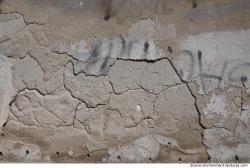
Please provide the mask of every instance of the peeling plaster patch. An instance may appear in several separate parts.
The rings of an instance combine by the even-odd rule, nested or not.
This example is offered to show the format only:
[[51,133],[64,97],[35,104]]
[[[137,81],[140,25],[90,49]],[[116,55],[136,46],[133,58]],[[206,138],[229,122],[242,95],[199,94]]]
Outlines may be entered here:
[[226,87],[228,88],[221,89],[217,89],[213,92],[211,92],[207,95],[197,95],[197,101],[196,103],[198,108],[200,112],[201,121],[200,121],[203,126],[207,128],[218,127],[222,127],[227,129],[231,131],[234,131],[236,126],[238,122],[238,119],[241,114],[242,100],[242,89],[237,87]]
[[[113,111],[108,111],[108,113],[106,117],[105,127],[104,131],[105,133],[108,137],[119,138],[123,136],[127,137],[126,136],[127,134],[125,132],[125,124],[126,120],[121,116],[120,112],[116,110],[111,110]],[[131,133],[130,131],[128,134]]]
[[104,136],[104,132],[106,121],[106,114],[110,112],[106,110],[104,106],[99,106],[95,108],[86,108],[88,107],[84,104],[82,104],[77,107],[75,119],[79,121],[83,127],[91,136],[96,137],[102,137]]
[[242,123],[248,125],[249,123],[250,115],[250,111],[248,110],[243,110],[241,113],[240,118],[239,116],[240,121],[244,122]]
[[43,71],[44,72],[44,76],[43,80],[46,81],[52,78],[55,73],[61,69],[68,63],[70,59],[67,55],[63,54],[58,54],[51,52],[50,51],[48,48],[42,47],[37,47],[30,52],[30,56],[38,63],[40,67]]
[[214,149],[210,149],[210,148],[207,150],[209,155],[210,155],[212,163],[213,162],[224,162],[237,161],[239,160],[243,162],[248,160],[249,158],[250,145],[248,144],[240,144],[236,147],[229,147],[224,145],[220,145],[216,146],[216,150]]
[[79,101],[72,98],[70,96],[67,92],[63,94],[51,96],[50,95],[44,96],[40,95],[38,92],[34,91],[25,90],[18,94],[16,98],[15,102],[12,103],[11,107],[11,111],[17,120],[25,125],[31,126],[48,127],[52,128],[60,126],[72,125],[75,113],[75,109]]
[[238,137],[242,140],[240,141],[250,144],[250,113],[249,109],[247,110],[243,110],[241,113],[240,118],[239,116],[239,121],[235,129],[235,132],[237,136]]
[[160,60],[149,66],[147,63],[143,62],[130,62],[123,60],[119,60],[111,67],[109,75],[110,79],[110,83],[111,82],[115,92],[119,94],[131,89],[132,90],[142,88],[146,90],[151,93],[157,94],[159,93],[164,89],[181,83],[181,82],[177,75],[174,71],[170,64],[167,60]]
[[223,128],[214,128],[210,129],[205,129],[204,132],[204,138],[203,142],[208,148],[207,150],[210,157],[211,157],[211,161],[216,162],[225,162],[232,161],[236,159],[236,156],[240,158],[241,159],[247,159],[249,155],[245,154],[248,153],[249,148],[249,144],[246,144],[245,142],[240,135],[240,134],[244,134],[244,132],[240,132],[236,131],[237,132],[231,132]]
[[140,84],[139,85],[144,89],[151,93],[159,94],[161,91],[165,89],[182,83],[172,67],[170,63],[166,60],[161,60],[156,62],[152,65],[148,65],[143,72],[141,76]]
[[[176,86],[164,90],[159,94],[158,94],[155,100],[154,105],[157,116],[156,124],[166,133],[173,133],[178,141],[180,141],[180,144],[185,144],[191,146],[193,143],[200,144],[201,136],[200,132],[202,131],[198,120],[199,114],[195,106],[195,98],[191,94],[188,88],[185,84],[180,85]],[[167,122],[163,120],[166,118]],[[187,136],[180,136],[184,134]],[[180,103],[178,103],[181,102],[181,106]]]
[[241,160],[249,160],[250,158],[250,145],[248,144],[239,144],[239,145],[236,150],[236,154],[240,159]]
[[142,77],[143,71],[146,69],[147,65],[146,63],[142,62],[130,62],[122,60],[119,60],[111,67],[109,75],[110,81],[111,82],[115,92],[119,94],[125,92],[129,90],[133,90],[138,89],[140,88],[139,84],[141,83],[140,80]]
[[226,141],[230,143],[233,143],[234,141],[233,136],[233,132],[231,132],[223,128],[212,128],[210,129],[205,129],[204,132],[204,138],[203,142],[211,149],[217,150],[216,149],[216,147]]
[[213,118],[214,113],[215,114],[224,116],[222,117],[224,118],[228,116],[227,105],[228,107],[228,105],[226,96],[222,95],[217,95],[213,94],[211,99],[210,100],[209,104],[207,104],[207,108],[205,109],[204,110],[204,114],[211,118]]
[[108,152],[109,156],[108,158],[104,158],[103,161],[108,162],[143,162],[151,160],[156,160],[159,154],[161,145],[164,146],[169,146],[174,149],[182,152],[188,154],[196,154],[196,151],[187,149],[186,150],[182,149],[178,146],[177,142],[171,138],[164,137],[159,135],[146,135],[136,139],[132,142],[129,144],[115,148],[109,148]]
[[120,162],[120,160],[128,162],[141,162],[147,160],[149,159],[147,158],[152,158],[152,160],[155,160],[156,159],[158,155],[160,150],[160,146],[152,136],[145,136],[135,140],[135,141],[130,144],[123,146],[117,149],[109,149],[108,154],[110,155],[108,159],[108,162]]
[[31,89],[36,88],[42,84],[44,76],[44,74],[39,65],[36,61],[29,56],[26,56],[25,58],[17,60],[14,67],[15,72],[15,82],[17,86],[18,90],[20,90],[27,87]]
[[99,142],[99,144],[91,142],[90,142],[86,144],[87,150],[90,152],[97,151],[98,150],[107,149],[107,146],[104,144],[100,144]]
[[51,42],[50,44],[51,39],[51,35],[49,31],[50,30],[48,30],[44,27],[38,24],[31,24],[27,26],[29,30],[31,36],[40,48],[41,46],[45,47],[50,48]]
[[0,151],[4,153],[4,155],[8,155],[11,157],[17,158],[18,160],[23,162],[24,161],[30,162],[31,161],[40,161],[42,158],[41,152],[39,146],[37,145],[20,142],[17,141],[1,140],[0,147]]
[[13,84],[12,73],[11,68],[12,70],[12,65],[8,60],[6,56],[0,53],[0,132],[4,131],[2,129],[3,126],[7,121],[9,114],[9,104],[14,96],[15,92]]
[[16,34],[16,36],[2,43],[0,43],[0,48],[2,52],[6,55],[10,57],[17,58],[24,58],[32,49],[36,43],[35,39],[32,36],[32,34],[29,28],[29,26],[26,26],[23,30]]
[[[205,128],[204,131],[203,143],[208,147],[207,151],[210,157],[212,162],[226,162],[236,160],[247,160],[247,157],[242,156],[246,151],[242,149],[242,145],[247,147],[247,145],[249,142],[249,110],[241,110],[242,96],[242,92],[241,88],[233,87],[228,87],[222,90],[216,89],[212,95],[208,95],[198,96],[198,100],[197,104],[198,108],[204,105],[200,102],[207,101],[206,107],[200,110],[201,116],[201,122]],[[207,97],[211,97],[208,100]]]
[[[116,95],[112,94],[109,101],[109,106],[111,109],[118,110],[120,113],[125,122],[125,126],[128,127],[133,127],[137,125],[143,120],[147,118],[154,118],[155,113],[154,112],[153,102],[155,98],[155,96],[149,94],[142,90],[137,90],[139,91],[130,91],[126,92],[121,95]],[[142,110],[138,111],[136,106],[140,104]]]
[[24,22],[23,16],[19,14],[15,13],[11,14],[1,14],[0,17],[0,42],[2,42],[11,38],[12,38],[25,27],[26,24]]
[[235,159],[235,154],[234,150],[235,150],[234,148],[230,148],[226,146],[221,145],[217,145],[219,146],[216,146],[216,150],[209,149],[207,150],[209,155],[210,156],[212,161],[215,162],[225,162],[230,161]]
[[[20,91],[26,88],[31,89],[35,89],[43,94],[55,94],[59,92],[65,91],[64,86],[63,80],[64,66],[65,62],[69,58],[65,58],[63,54],[60,58],[58,55],[54,55],[50,53],[39,52],[39,51],[35,50],[30,54],[33,56],[27,55],[25,58],[21,59],[17,59],[13,67],[13,73],[16,90]],[[61,57],[61,60],[57,62],[59,63],[53,63],[59,59],[60,59]]]
[[222,162],[223,161],[229,161],[233,159],[234,157],[234,148],[223,144],[224,143],[228,142],[229,146],[231,142],[232,145],[234,141],[233,138],[233,133],[222,128],[213,128],[211,129],[205,129],[204,132],[204,141],[203,139],[204,144],[209,148],[207,149],[209,156],[210,156],[212,161]]
[[97,78],[92,76],[86,76],[85,74],[81,73],[79,75],[75,76],[73,73],[72,64],[69,63],[66,67],[65,69],[64,76],[64,81],[65,89],[69,91],[73,97],[77,98],[80,100],[85,102],[88,106],[95,107],[99,104],[104,104],[108,101],[109,97],[109,96],[112,92],[112,89],[108,79],[106,76],[101,76]]

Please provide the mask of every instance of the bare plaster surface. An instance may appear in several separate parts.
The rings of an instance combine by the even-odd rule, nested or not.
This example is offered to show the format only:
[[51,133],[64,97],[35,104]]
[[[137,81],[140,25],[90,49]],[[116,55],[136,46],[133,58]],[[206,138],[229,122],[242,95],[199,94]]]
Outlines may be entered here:
[[113,0],[110,18],[103,20],[103,11],[99,0],[3,0],[1,4],[0,25],[0,162],[13,162],[112,163],[139,163],[236,162],[250,162],[250,15],[250,0],[205,0],[195,3],[191,0]]

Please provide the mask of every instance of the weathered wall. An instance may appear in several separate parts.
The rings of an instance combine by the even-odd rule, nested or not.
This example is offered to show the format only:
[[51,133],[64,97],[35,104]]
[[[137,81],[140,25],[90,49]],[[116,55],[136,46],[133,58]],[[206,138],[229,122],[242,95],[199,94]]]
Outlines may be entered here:
[[100,0],[3,0],[1,4],[0,25],[0,127],[2,134],[0,138],[0,162],[237,162],[250,162],[250,4],[250,0],[113,0],[110,20],[104,21]]

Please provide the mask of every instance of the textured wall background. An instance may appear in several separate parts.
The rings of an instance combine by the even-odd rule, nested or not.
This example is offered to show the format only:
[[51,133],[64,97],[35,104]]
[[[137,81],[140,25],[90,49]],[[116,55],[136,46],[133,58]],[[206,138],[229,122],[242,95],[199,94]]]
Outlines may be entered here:
[[250,162],[250,7],[250,0],[112,0],[110,20],[103,20],[103,11],[99,0],[3,0],[1,4],[0,25],[0,128],[1,132],[0,143],[0,162],[238,162]]

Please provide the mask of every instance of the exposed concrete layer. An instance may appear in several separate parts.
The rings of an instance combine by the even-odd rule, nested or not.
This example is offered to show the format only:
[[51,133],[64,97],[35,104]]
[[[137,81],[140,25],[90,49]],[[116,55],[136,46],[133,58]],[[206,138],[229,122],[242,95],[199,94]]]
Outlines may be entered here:
[[7,162],[123,162],[250,162],[250,154],[250,92],[250,0],[241,0],[192,1],[186,0],[117,0],[113,1],[109,19],[105,21],[103,17],[103,11],[99,0],[5,0],[1,2],[0,27],[0,132],[0,162]]

